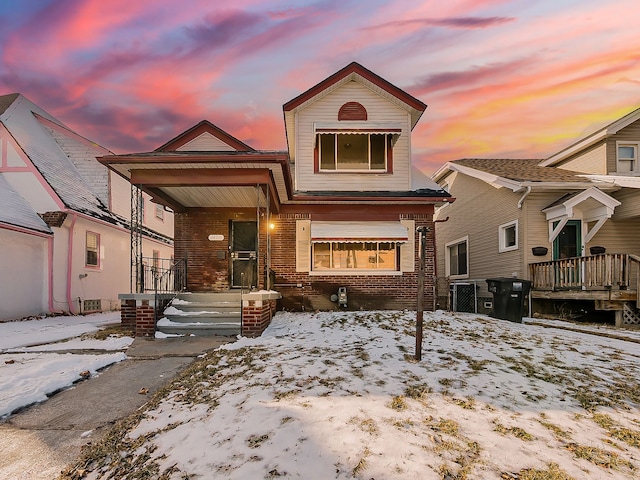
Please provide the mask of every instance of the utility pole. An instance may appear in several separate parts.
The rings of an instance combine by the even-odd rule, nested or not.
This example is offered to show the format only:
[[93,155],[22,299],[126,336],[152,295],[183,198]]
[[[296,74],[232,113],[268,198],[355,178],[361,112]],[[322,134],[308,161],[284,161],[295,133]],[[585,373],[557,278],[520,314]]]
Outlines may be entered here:
[[420,361],[422,357],[423,318],[424,304],[424,289],[426,254],[426,235],[428,231],[430,231],[429,227],[423,226],[419,226],[416,230],[419,235],[419,266],[417,292],[417,302],[416,341],[415,360]]

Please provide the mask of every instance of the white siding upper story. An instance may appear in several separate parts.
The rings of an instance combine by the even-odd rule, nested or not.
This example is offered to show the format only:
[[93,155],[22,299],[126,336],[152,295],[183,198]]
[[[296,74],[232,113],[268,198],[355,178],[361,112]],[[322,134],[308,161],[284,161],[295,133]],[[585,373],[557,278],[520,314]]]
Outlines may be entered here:
[[208,132],[205,132],[192,140],[177,148],[176,151],[235,151],[235,149],[218,138]]
[[606,144],[603,143],[575,157],[559,166],[559,168],[590,174],[607,174],[607,161]]
[[[297,112],[295,121],[296,143],[295,189],[299,191],[405,191],[411,190],[411,171],[410,158],[411,154],[410,135],[411,118],[408,112],[356,81],[350,81]],[[329,124],[338,127],[341,123],[350,127],[357,125],[361,128],[378,128],[393,127],[403,129],[393,148],[393,173],[352,173],[314,172],[315,127],[316,123]],[[367,112],[367,121],[338,122],[338,113],[341,106],[348,102],[357,102],[364,106]]]
[[[126,180],[113,172],[110,172],[110,197],[111,201],[110,208],[112,212],[129,221],[131,217],[131,184]],[[161,219],[156,212],[156,204],[151,201],[151,197],[147,194],[143,192],[143,196],[145,203],[144,212],[143,225],[169,237],[173,237],[174,231],[174,223],[173,212],[165,209],[161,205],[162,211]]]

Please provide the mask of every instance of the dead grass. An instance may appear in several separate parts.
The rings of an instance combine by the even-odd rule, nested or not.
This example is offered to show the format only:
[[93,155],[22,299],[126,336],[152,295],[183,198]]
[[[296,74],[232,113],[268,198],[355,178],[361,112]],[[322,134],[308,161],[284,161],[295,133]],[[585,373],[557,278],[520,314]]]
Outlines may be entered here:
[[555,463],[550,463],[547,468],[548,469],[542,470],[529,468],[521,470],[515,474],[504,472],[501,474],[501,478],[507,480],[574,480],[574,478],[570,476],[565,472]]
[[571,443],[565,446],[566,449],[573,453],[576,458],[584,459],[598,466],[606,469],[635,471],[635,466],[630,462],[619,457],[615,452],[611,452],[606,450],[591,446],[580,445],[575,443]]
[[90,333],[82,335],[81,338],[87,339],[90,338],[101,340],[104,340],[112,336],[117,337],[135,337],[135,332],[134,328],[129,327],[125,327],[120,324],[116,325],[108,325],[95,332]]
[[494,431],[495,431],[503,435],[512,435],[517,438],[524,441],[531,441],[535,440],[535,437],[523,429],[519,427],[507,427],[496,421],[494,421]]
[[593,417],[594,422],[606,430],[609,435],[613,438],[624,442],[633,447],[640,448],[640,431],[630,429],[622,426],[606,414],[598,413],[594,413],[592,419]]

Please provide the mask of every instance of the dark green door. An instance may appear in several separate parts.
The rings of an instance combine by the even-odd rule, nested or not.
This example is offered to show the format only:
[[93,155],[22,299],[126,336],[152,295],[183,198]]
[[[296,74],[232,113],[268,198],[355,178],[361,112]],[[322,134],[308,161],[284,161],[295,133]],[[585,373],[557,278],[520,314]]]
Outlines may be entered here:
[[253,221],[232,221],[230,227],[230,250],[231,266],[230,270],[231,276],[230,283],[232,287],[257,287],[257,223]]
[[553,245],[553,260],[582,256],[581,221],[579,220],[569,220],[555,239]]

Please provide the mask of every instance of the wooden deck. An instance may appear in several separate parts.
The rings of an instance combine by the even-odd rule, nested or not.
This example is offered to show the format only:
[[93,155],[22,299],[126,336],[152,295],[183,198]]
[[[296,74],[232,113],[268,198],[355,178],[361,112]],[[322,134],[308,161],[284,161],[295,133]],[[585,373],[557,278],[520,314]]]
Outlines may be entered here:
[[616,311],[616,325],[640,323],[637,311],[640,307],[640,257],[629,254],[602,254],[529,264],[531,283],[531,298],[547,300],[577,300],[594,301],[595,310]]

